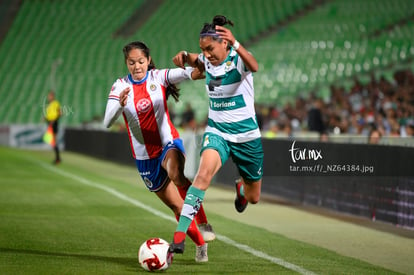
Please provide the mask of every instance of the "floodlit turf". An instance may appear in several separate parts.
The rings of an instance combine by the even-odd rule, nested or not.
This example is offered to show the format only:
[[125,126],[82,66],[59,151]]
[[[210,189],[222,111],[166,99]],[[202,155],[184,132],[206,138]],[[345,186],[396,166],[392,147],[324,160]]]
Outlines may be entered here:
[[[63,154],[63,163],[57,167],[51,164],[52,152],[18,150],[0,147],[0,274],[127,274],[146,273],[138,264],[136,256],[140,243],[151,237],[160,237],[170,241],[176,225],[171,211],[161,203],[155,195],[150,193],[138,179],[138,174],[134,167],[117,165],[67,152]],[[213,225],[219,238],[209,245],[209,263],[195,263],[194,258],[195,251],[193,243],[187,238],[185,254],[174,256],[173,265],[164,273],[173,274],[288,274],[304,273],[329,274],[393,274],[392,271],[352,258],[343,256],[323,248],[287,238],[264,229],[233,221],[223,216],[207,212],[210,221]],[[141,209],[140,204],[148,206],[148,209]]]

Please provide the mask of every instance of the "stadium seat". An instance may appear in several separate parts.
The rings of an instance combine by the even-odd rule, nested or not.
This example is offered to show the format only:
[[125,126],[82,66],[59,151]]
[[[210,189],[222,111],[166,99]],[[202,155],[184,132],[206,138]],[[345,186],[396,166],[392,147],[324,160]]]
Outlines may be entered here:
[[[374,0],[339,0],[327,1],[303,15],[300,11],[311,8],[314,2],[310,0],[278,1],[257,0],[253,1],[243,1],[243,5],[234,5],[240,1],[198,0],[165,1],[135,34],[128,38],[114,37],[114,33],[143,1],[134,2],[123,0],[116,4],[109,0],[65,1],[24,1],[7,36],[0,46],[0,78],[5,96],[0,114],[0,123],[38,123],[39,101],[51,88],[55,88],[62,105],[72,109],[74,113],[64,117],[65,123],[76,125],[103,114],[109,89],[115,79],[127,73],[123,60],[121,47],[132,40],[143,40],[151,47],[151,54],[158,68],[174,66],[170,58],[182,48],[199,53],[198,34],[203,23],[209,21],[216,14],[225,14],[236,23],[232,30],[240,42],[245,43],[283,22],[283,26],[277,32],[258,41],[248,47],[260,63],[260,69],[255,75],[256,94],[258,103],[275,104],[291,100],[304,91],[318,89],[323,93],[331,83],[346,83],[356,74],[369,74],[373,69],[386,72],[395,65],[410,60],[414,57],[414,25],[410,19],[404,24],[397,24],[414,13],[414,7],[411,0],[382,1]],[[194,106],[205,106],[206,95],[203,86],[196,83],[182,84],[182,101],[193,101]],[[19,114],[15,115],[9,94],[23,94],[19,98],[25,107]],[[51,81],[52,67],[57,60],[63,61],[56,68],[55,79]],[[25,81],[16,81],[17,75],[24,76]],[[177,104],[177,112],[186,104]]]

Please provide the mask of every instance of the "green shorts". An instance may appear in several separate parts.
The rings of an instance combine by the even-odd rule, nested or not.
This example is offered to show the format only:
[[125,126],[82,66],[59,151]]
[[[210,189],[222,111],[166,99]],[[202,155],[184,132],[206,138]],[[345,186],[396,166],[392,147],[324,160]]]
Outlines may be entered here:
[[244,143],[235,143],[224,140],[221,136],[208,132],[204,134],[201,153],[206,149],[215,149],[219,154],[223,165],[228,159],[230,155],[240,174],[244,179],[252,181],[257,181],[261,179],[263,174],[263,157],[264,155],[261,141],[261,137]]

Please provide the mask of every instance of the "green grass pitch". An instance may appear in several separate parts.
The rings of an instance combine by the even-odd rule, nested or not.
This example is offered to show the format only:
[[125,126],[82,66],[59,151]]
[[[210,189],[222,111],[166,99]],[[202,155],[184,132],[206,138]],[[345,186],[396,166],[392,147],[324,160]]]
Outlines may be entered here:
[[[57,167],[51,164],[52,152],[22,150],[0,147],[0,274],[126,274],[147,273],[137,263],[137,252],[141,243],[151,237],[160,237],[170,241],[176,225],[172,212],[153,194],[149,192],[138,178],[138,173],[134,167],[115,164],[67,152],[63,152],[63,163]],[[210,223],[214,226],[218,238],[209,245],[209,263],[194,263],[195,247],[187,237],[185,254],[174,256],[173,263],[165,274],[370,274],[394,274],[394,272],[352,257],[346,257],[327,249],[292,239],[257,226],[247,225],[206,209]]]

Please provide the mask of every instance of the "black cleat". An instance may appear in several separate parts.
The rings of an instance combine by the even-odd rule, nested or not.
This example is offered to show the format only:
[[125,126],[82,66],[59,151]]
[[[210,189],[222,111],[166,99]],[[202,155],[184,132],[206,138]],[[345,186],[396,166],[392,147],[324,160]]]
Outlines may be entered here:
[[242,181],[241,180],[237,180],[236,183],[236,192],[237,194],[235,200],[235,207],[238,212],[241,213],[245,210],[248,204],[248,202],[240,193],[240,189],[242,185]]
[[181,241],[183,242],[177,243],[172,242],[170,245],[169,250],[170,253],[174,253],[183,254],[185,246],[185,241]]

